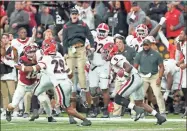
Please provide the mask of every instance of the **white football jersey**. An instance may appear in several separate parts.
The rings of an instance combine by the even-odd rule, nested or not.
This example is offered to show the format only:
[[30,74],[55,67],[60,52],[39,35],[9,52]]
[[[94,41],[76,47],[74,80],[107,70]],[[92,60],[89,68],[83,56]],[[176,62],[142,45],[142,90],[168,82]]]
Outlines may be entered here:
[[102,49],[105,44],[109,42],[114,42],[113,37],[109,37],[109,35],[107,38],[103,39],[99,39],[96,37],[95,41],[94,39],[95,43],[95,47],[96,46],[93,59],[91,62],[91,64],[93,64],[95,66],[99,66],[104,65],[104,64],[106,61],[102,59],[101,52]]
[[[131,64],[127,61],[126,57],[122,56],[124,55],[119,54],[114,56],[113,56],[111,60],[111,67],[112,71],[116,73],[121,69],[123,68],[124,61],[125,62]],[[132,66],[133,67],[130,74],[133,75],[131,74],[138,73],[137,69],[136,69]]]
[[32,40],[32,38],[30,37],[28,37],[24,40],[22,40],[18,38],[17,39],[13,39],[11,43],[11,46],[15,48],[16,50],[17,48],[18,53],[18,57],[20,57],[21,53],[22,53],[25,46],[29,45]]
[[182,70],[180,69],[181,68],[176,66],[177,62],[176,60],[172,59],[166,59],[163,61],[164,67],[164,77],[167,79],[168,72],[169,74],[170,72],[173,77],[173,84],[177,84],[181,83],[183,75],[182,77]]
[[184,56],[184,63],[187,64],[187,58],[186,60],[187,56],[187,51],[186,53],[187,47],[187,42],[186,40],[183,44],[182,46],[181,44],[181,50]]
[[56,86],[59,84],[58,80],[67,79],[68,79],[68,74],[67,76],[66,70],[68,70],[69,69],[65,61],[63,56],[59,53],[57,51],[56,55],[45,55],[41,58],[43,59],[39,61],[38,64],[41,68],[44,74],[45,73],[49,76],[50,76],[51,81],[55,87]]
[[134,50],[137,52],[141,52],[143,49],[143,45],[142,47],[143,40],[139,40],[138,38],[133,38],[130,46],[136,49]]

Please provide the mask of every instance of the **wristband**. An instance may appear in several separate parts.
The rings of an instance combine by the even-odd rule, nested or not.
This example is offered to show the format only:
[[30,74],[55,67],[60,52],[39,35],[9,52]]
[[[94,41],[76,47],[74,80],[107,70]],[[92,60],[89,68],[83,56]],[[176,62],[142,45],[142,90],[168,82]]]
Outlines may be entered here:
[[36,66],[32,66],[34,72],[36,72],[37,71]]
[[21,71],[25,72],[24,71],[25,66],[23,65],[22,64]]
[[68,73],[68,75],[71,75],[72,73],[71,69]]

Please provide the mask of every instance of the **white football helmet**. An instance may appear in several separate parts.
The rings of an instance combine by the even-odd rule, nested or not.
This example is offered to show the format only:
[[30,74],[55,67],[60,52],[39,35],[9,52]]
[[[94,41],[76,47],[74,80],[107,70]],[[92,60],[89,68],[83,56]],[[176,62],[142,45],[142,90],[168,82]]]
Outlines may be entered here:
[[148,27],[146,25],[142,24],[141,24],[137,26],[135,30],[137,37],[144,38],[148,35]]
[[129,35],[125,38],[127,39],[125,40],[127,45],[132,47],[133,45],[132,46],[132,41],[134,38],[134,36],[133,35]]
[[103,39],[107,37],[109,32],[109,27],[106,23],[102,23],[100,24],[99,24],[96,30],[97,32],[97,36],[99,39]]

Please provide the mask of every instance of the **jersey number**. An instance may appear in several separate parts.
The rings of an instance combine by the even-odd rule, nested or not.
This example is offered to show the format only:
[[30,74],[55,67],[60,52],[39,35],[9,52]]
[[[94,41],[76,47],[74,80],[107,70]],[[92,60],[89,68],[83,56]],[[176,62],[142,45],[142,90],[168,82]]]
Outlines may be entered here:
[[28,79],[33,79],[37,77],[37,73],[39,72],[29,72],[27,76],[25,77]]
[[96,51],[97,53],[101,53],[101,49],[103,48],[103,44],[97,44],[96,47]]
[[55,64],[54,73],[61,73],[65,72],[64,67],[64,61],[61,59],[57,60],[53,60],[52,59],[51,64]]
[[135,51],[138,52],[139,48],[139,46],[137,45],[135,45]]

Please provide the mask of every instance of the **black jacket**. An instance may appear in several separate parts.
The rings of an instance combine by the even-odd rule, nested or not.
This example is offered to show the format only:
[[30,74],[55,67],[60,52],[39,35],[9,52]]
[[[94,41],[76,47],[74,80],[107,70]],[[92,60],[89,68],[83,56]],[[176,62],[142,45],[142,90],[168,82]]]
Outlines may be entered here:
[[89,29],[89,28],[86,23],[85,23],[81,20],[80,20],[75,23],[70,22],[72,21],[67,22],[63,27],[63,41],[64,53],[67,54],[68,52],[68,48],[80,41],[81,43],[85,44],[86,38],[89,40],[91,47],[94,47],[94,40],[92,35]]
[[159,2],[158,4],[150,3],[149,7],[149,11],[148,9],[146,13],[147,15],[147,17],[148,15],[151,19],[156,21],[159,22],[161,17],[163,17],[167,11],[167,6],[165,2]]

